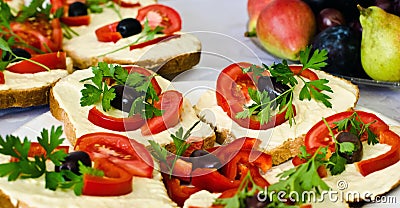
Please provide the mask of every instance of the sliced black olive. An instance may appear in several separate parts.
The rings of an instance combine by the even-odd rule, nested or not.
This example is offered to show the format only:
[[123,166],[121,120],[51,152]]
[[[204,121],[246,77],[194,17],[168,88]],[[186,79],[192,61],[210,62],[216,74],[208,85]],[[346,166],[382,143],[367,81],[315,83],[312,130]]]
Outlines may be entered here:
[[128,18],[121,20],[118,24],[116,30],[117,28],[117,32],[119,32],[125,39],[125,37],[129,37],[139,33],[142,31],[142,26],[140,22],[137,19],[133,18]]
[[87,7],[84,3],[80,2],[75,2],[71,4],[70,5],[68,9],[68,16],[70,17],[79,16],[83,16],[88,15]]
[[362,159],[363,151],[362,143],[359,138],[355,135],[351,133],[347,132],[342,132],[337,135],[336,140],[340,143],[346,142],[350,142],[354,144],[355,146],[355,151],[349,154],[350,153],[346,153],[340,152],[340,148],[338,154],[346,159],[348,164],[352,164],[352,163],[360,161]]
[[88,166],[86,167],[91,167],[91,161],[90,157],[86,152],[80,151],[76,151],[69,153],[67,157],[66,156],[61,166],[57,166],[55,167],[55,171],[58,172],[62,170],[70,170],[75,173],[75,174],[80,175],[79,169],[79,165],[78,161],[81,161],[83,165]]
[[259,91],[267,91],[271,98],[274,98],[280,95],[286,91],[290,89],[290,87],[277,81],[275,77],[274,77],[263,76],[259,78],[257,87]]
[[[14,55],[10,54],[12,53],[6,52],[6,53],[3,59],[5,61],[9,61],[15,58],[16,55],[17,57],[21,57],[29,59],[31,58],[31,54],[27,51],[21,48],[13,48],[12,51],[13,54],[15,54],[15,57]],[[21,61],[19,60],[14,60],[17,61]]]
[[193,170],[197,168],[214,168],[218,169],[223,166],[222,165],[221,161],[214,155],[204,150],[194,150],[190,156],[190,160],[192,163],[192,168]]
[[251,196],[247,196],[245,200],[246,208],[262,208],[267,207],[267,206],[270,202],[270,201],[266,195],[260,193],[258,196],[258,194]]
[[111,87],[115,89],[116,96],[111,102],[111,106],[113,106],[115,108],[125,112],[129,112],[131,108],[133,101],[137,99],[136,98],[142,95],[142,94],[138,92],[133,88],[128,86],[120,85],[114,85],[116,86]]

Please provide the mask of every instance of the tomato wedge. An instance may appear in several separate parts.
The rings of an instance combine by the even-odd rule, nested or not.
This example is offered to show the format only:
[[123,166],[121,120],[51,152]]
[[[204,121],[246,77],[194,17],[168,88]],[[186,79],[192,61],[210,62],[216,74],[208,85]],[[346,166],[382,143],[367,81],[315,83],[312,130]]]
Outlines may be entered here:
[[82,195],[97,196],[118,196],[127,194],[132,192],[132,175],[130,174],[122,168],[112,163],[108,160],[103,158],[98,158],[94,160],[94,168],[104,171],[104,177],[96,176],[85,174],[83,180],[84,183],[82,191]]
[[[396,163],[400,160],[400,136],[390,130],[388,125],[376,115],[372,113],[361,111],[355,111],[357,113],[359,119],[364,123],[372,123],[369,127],[370,130],[379,137],[379,143],[390,145],[391,149],[387,152],[374,158],[372,158],[355,163],[356,167],[357,167],[359,172],[364,176],[369,174],[383,169]],[[329,146],[330,150],[334,151],[335,147],[327,127],[323,121],[320,121],[311,128],[307,133],[305,137],[305,144],[307,151],[311,151],[316,148],[320,147]],[[325,120],[327,121],[331,128],[335,127],[334,121],[335,122],[342,120],[351,116],[355,112],[353,111],[346,111],[327,117]]]
[[119,22],[115,22],[101,27],[95,30],[95,33],[98,41],[103,42],[114,42],[114,43],[121,39],[122,39],[122,35],[118,32],[117,31],[117,26]]
[[160,95],[160,100],[153,105],[157,108],[163,110],[163,115],[154,117],[147,120],[146,124],[141,127],[141,133],[144,135],[156,134],[161,132],[171,127],[176,125],[179,121],[180,117],[180,113],[182,106],[183,101],[183,97],[181,93],[177,91],[173,90],[168,90]]
[[111,133],[98,132],[84,135],[79,138],[78,139],[75,145],[75,150],[79,150],[87,152],[90,155],[92,160],[95,160],[99,158],[104,158],[111,162],[117,166],[123,169],[131,175],[143,177],[151,178],[153,173],[153,160],[150,154],[147,150],[144,145],[132,140],[125,136]]
[[145,122],[145,120],[138,114],[125,118],[120,118],[107,115],[100,111],[94,106],[93,108],[89,110],[88,116],[88,120],[92,123],[100,127],[111,130],[118,131],[132,131],[140,128]]
[[248,118],[240,119],[236,118],[236,114],[243,111],[243,107],[250,99],[247,90],[249,88],[256,88],[251,77],[251,73],[244,74],[242,71],[242,68],[246,68],[252,65],[249,63],[241,62],[239,63],[235,63],[228,66],[224,69],[222,71],[217,78],[216,95],[218,105],[227,113],[227,115],[239,125],[245,128],[260,130],[268,129],[281,124],[286,121],[285,116],[286,111],[275,115],[271,117],[270,121],[266,123],[261,125],[259,121],[252,118]]
[[[64,52],[52,52],[54,53],[49,53],[37,55],[33,56],[30,60],[34,61],[44,65],[51,69],[66,69],[66,53]],[[26,60],[23,60],[7,68],[8,71],[16,73],[35,73],[39,72],[46,71],[46,69],[36,64]]]
[[150,27],[154,28],[158,26],[164,27],[163,28],[162,32],[165,34],[171,34],[173,33],[181,30],[182,21],[180,16],[178,12],[174,9],[168,6],[167,6],[160,4],[151,4],[153,5],[146,6],[139,9],[138,12],[136,19],[140,21],[143,25],[145,20],[147,19]]

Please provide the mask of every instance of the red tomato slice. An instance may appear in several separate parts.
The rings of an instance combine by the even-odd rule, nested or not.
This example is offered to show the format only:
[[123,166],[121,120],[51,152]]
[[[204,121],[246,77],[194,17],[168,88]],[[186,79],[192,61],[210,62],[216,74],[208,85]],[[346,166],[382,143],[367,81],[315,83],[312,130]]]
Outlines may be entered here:
[[85,15],[83,16],[64,17],[61,17],[61,22],[62,22],[69,26],[76,26],[89,25],[90,23],[90,16],[88,15]]
[[[51,69],[66,69],[66,53],[64,52],[52,52],[54,53],[49,53],[37,55],[33,56],[30,60],[40,63],[46,66]],[[7,68],[8,71],[16,73],[35,73],[39,72],[46,71],[46,69],[36,64],[26,60],[23,60]]]
[[91,156],[92,160],[99,158],[104,158],[108,160],[117,166],[125,170],[130,174],[135,176],[146,177],[151,178],[153,171],[153,160],[150,154],[147,150],[144,145],[132,140],[125,136],[111,133],[104,133],[101,132],[97,133],[93,133],[84,135],[79,138],[78,139],[75,145],[75,149],[87,152]]
[[141,131],[143,135],[157,134],[171,127],[176,125],[179,121],[180,115],[180,111],[182,107],[183,97],[181,93],[177,91],[172,90],[168,90],[160,95],[160,100],[154,104],[155,107],[160,109],[164,111],[162,116],[158,116],[151,118],[147,120],[146,124],[141,127]]
[[116,42],[122,38],[122,36],[118,31],[117,33],[117,29],[116,29],[119,22],[115,22],[101,27],[95,30],[95,33],[98,41],[103,42]]
[[[54,19],[49,22],[43,19],[37,19],[34,23],[27,22],[23,23],[15,22],[10,23],[11,30],[18,36],[27,44],[43,52],[55,52],[61,50],[63,36],[62,35],[61,25],[59,19]],[[26,50],[33,54],[37,53],[37,51],[25,46]],[[50,30],[50,36],[48,33]]]
[[130,8],[136,7],[140,7],[141,5],[139,1],[135,1],[119,0],[113,0],[113,2],[114,2],[121,6],[121,7]]
[[88,120],[92,123],[100,127],[111,130],[118,131],[130,131],[138,129],[145,123],[145,121],[139,114],[131,116],[131,117],[124,118],[120,118],[107,115],[100,111],[95,107],[93,107],[93,108],[89,110],[88,116]]
[[[379,137],[380,143],[391,145],[391,149],[387,152],[374,158],[369,159],[365,160],[355,163],[360,173],[364,176],[376,171],[381,170],[389,166],[394,164],[400,160],[400,136],[390,130],[388,125],[382,120],[374,114],[362,111],[356,111],[359,118],[363,123],[369,123],[373,122],[369,127],[371,131]],[[329,146],[333,152],[335,147],[330,134],[329,136],[329,131],[324,122],[320,121],[311,128],[307,133],[305,139],[305,145],[308,151],[320,147]],[[333,123],[342,120],[349,117],[353,114],[353,111],[346,111],[330,116],[325,119],[332,128],[336,125]]]
[[[323,120],[321,120],[312,127],[307,133],[305,137],[305,145],[307,150],[316,149],[319,147],[324,147],[329,146],[332,151],[334,151],[334,142],[333,142],[328,129]],[[389,126],[382,120],[374,114],[362,111],[356,111],[362,122],[366,123],[375,122],[368,127],[377,135],[380,135],[380,133],[389,129]],[[333,123],[342,120],[351,116],[355,111],[347,111],[341,112],[325,118],[332,129],[336,125]]]
[[310,80],[317,80],[319,79],[317,75],[312,71],[308,69],[302,70],[302,66],[300,65],[293,65],[289,66],[291,70],[294,74],[300,75]]
[[146,19],[148,20],[150,27],[155,28],[156,26],[160,26],[164,28],[163,31],[164,34],[171,34],[173,33],[181,30],[181,25],[182,23],[181,18],[178,12],[174,9],[170,7],[164,5],[158,4],[151,4],[153,5],[146,6],[139,9],[138,12],[136,19],[140,21],[143,25]]
[[286,121],[285,116],[286,111],[276,115],[272,117],[270,121],[262,125],[261,126],[260,122],[252,118],[240,119],[236,118],[236,114],[243,111],[243,107],[250,99],[247,90],[249,88],[256,88],[253,82],[251,77],[251,73],[244,74],[241,67],[246,68],[251,66],[251,64],[242,62],[240,63],[235,63],[228,66],[220,73],[217,80],[216,93],[217,102],[220,107],[239,125],[245,128],[263,130],[271,128],[285,122]]
[[132,192],[132,175],[130,174],[122,168],[112,163],[108,160],[103,158],[98,158],[94,160],[94,168],[99,169],[103,171],[105,175],[104,177],[89,175],[85,174],[83,179],[84,183],[82,191],[82,195],[97,196],[115,196],[124,195]]
[[180,35],[168,35],[160,37],[159,37],[151,40],[140,43],[133,45],[130,46],[130,50],[132,50],[145,47],[150,45],[158,43],[163,41],[167,41],[171,39],[180,37]]
[[3,71],[0,71],[0,84],[5,84],[5,79]]

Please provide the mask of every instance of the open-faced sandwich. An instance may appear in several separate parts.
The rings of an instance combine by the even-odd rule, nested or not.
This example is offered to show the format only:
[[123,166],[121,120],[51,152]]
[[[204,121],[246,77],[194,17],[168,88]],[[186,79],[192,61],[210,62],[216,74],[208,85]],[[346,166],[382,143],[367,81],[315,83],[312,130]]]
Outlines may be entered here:
[[223,69],[217,79],[215,90],[209,90],[201,96],[195,106],[200,117],[215,128],[217,135],[217,140],[221,143],[243,137],[251,137],[260,139],[264,142],[260,145],[267,152],[272,155],[274,164],[279,164],[298,154],[299,148],[303,143],[305,134],[312,125],[323,117],[354,108],[358,100],[359,91],[357,86],[348,81],[317,70],[325,64],[326,55],[325,51],[318,51],[311,55],[308,47],[301,55],[301,65],[288,65],[285,61],[271,66],[258,66],[247,63],[234,63]]
[[[132,64],[141,66],[155,71],[163,76],[171,77],[183,71],[191,68],[198,63],[200,59],[201,43],[196,37],[190,34],[181,32],[182,21],[178,12],[174,9],[166,5],[158,4],[153,0],[143,0],[129,3],[128,5],[125,1],[107,1],[102,5],[95,5],[90,1],[63,5],[69,10],[68,15],[81,15],[74,18],[84,18],[88,19],[87,23],[79,26],[71,25],[68,30],[71,35],[69,38],[64,40],[63,49],[74,61],[74,66],[84,69],[97,64],[99,62],[103,62],[119,64]],[[66,19],[71,19],[71,17],[63,17],[62,21]]]
[[62,34],[59,18],[48,12],[49,6],[45,7],[37,4],[43,1],[33,1],[29,6],[25,6],[19,1],[11,1],[15,4],[9,4],[3,0],[0,2],[1,8],[1,14],[0,25],[1,29],[0,36],[0,109],[12,107],[24,107],[48,104],[48,100],[49,90],[52,84],[72,71],[72,61],[67,57],[65,52],[61,52]]
[[[171,82],[153,72],[138,66],[123,66],[101,62],[96,66],[82,70],[78,70],[57,82],[51,90],[50,101],[50,110],[54,117],[64,122],[65,134],[72,144],[75,144],[77,138],[89,133],[100,132],[109,132],[126,135],[145,145],[149,145],[148,140],[153,140],[162,145],[168,145],[172,143],[170,135],[181,127],[188,129],[199,120],[189,100],[179,92],[173,89]],[[202,122],[192,130],[192,136],[199,138],[207,147],[214,146],[215,136],[214,131],[206,124]]]

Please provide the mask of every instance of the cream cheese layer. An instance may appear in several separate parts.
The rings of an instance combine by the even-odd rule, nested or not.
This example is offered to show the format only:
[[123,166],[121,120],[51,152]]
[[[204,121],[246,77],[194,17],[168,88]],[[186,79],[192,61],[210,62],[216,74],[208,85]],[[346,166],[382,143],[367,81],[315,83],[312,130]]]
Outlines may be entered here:
[[339,112],[345,111],[352,108],[356,105],[358,98],[358,87],[345,80],[320,71],[314,71],[320,79],[328,79],[329,81],[328,85],[330,86],[334,93],[326,92],[327,95],[331,97],[332,108],[327,108],[323,103],[315,101],[314,99],[308,100],[299,100],[299,94],[303,85],[301,81],[299,81],[299,85],[294,88],[294,95],[293,104],[296,110],[295,122],[291,127],[288,121],[271,129],[265,130],[253,130],[241,127],[230,118],[217,103],[215,91],[211,90],[207,91],[200,97],[198,102],[195,107],[198,111],[199,115],[204,117],[207,122],[216,127],[218,132],[227,131],[235,138],[245,137],[244,136],[257,138],[263,141],[260,147],[270,150],[275,148],[280,145],[289,138],[293,139],[303,135],[317,122],[323,117],[329,116]]
[[[93,106],[80,107],[81,91],[86,83],[90,83],[91,81],[80,82],[80,80],[93,76],[91,69],[86,69],[84,70],[78,70],[67,77],[60,80],[53,88],[53,93],[55,98],[58,102],[60,107],[64,110],[75,129],[76,137],[78,138],[84,134],[96,132],[110,132],[125,135],[145,145],[149,145],[148,140],[154,140],[162,145],[170,144],[173,141],[169,134],[174,134],[181,127],[185,130],[189,129],[193,124],[199,120],[189,100],[184,97],[182,108],[180,121],[177,125],[157,134],[149,136],[142,136],[140,129],[133,131],[121,132],[104,129],[91,123],[88,119],[88,112]],[[214,135],[213,129],[201,121],[192,132],[192,136],[206,138]],[[172,84],[167,80],[160,76],[156,76],[156,79],[163,91],[170,89],[174,89]],[[104,113],[114,116],[121,117],[125,117],[128,115],[121,111],[115,109]]]

